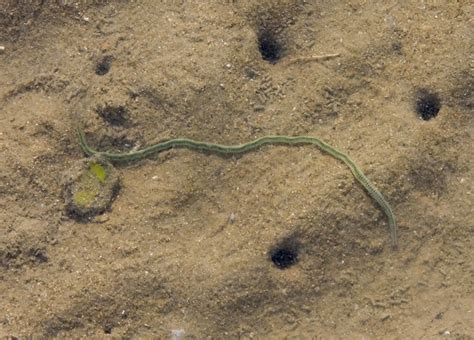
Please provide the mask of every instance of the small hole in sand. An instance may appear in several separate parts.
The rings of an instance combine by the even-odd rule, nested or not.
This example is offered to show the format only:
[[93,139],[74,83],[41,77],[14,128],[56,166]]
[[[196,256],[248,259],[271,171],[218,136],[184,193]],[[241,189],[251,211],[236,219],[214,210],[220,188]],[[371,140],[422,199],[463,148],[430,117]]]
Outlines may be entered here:
[[283,48],[276,36],[272,31],[268,30],[262,30],[258,36],[258,41],[259,49],[263,59],[269,62],[274,64],[281,58],[282,54]]
[[113,329],[113,326],[109,324],[105,324],[103,327],[103,330],[105,334],[111,334]]
[[433,92],[424,89],[419,90],[416,101],[415,106],[416,111],[421,118],[426,121],[436,117],[441,109],[441,102],[437,94]]
[[292,266],[297,263],[298,259],[298,253],[296,247],[284,246],[280,246],[272,251],[270,255],[271,255],[271,259],[275,266],[280,269],[284,269]]
[[95,69],[95,73],[100,76],[106,75],[110,70],[112,61],[112,57],[110,56],[104,56],[101,61],[97,64]]

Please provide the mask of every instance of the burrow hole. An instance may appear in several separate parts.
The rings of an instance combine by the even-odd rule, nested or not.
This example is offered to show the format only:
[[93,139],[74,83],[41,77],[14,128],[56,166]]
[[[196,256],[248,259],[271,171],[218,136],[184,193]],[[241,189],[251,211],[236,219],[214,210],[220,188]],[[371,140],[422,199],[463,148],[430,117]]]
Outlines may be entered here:
[[105,334],[111,334],[113,329],[113,326],[111,324],[107,323],[103,325],[103,330]]
[[415,104],[415,109],[418,115],[424,120],[429,120],[437,116],[441,108],[441,101],[438,95],[434,92],[430,91],[426,89],[420,89],[417,94]]
[[263,59],[273,64],[274,64],[282,57],[284,49],[282,42],[275,30],[267,28],[262,28],[258,34],[258,44],[259,50]]
[[280,269],[285,269],[290,267],[294,265],[298,262],[299,248],[299,243],[293,238],[289,238],[281,242],[275,247],[271,250],[269,254],[271,260],[276,267]]
[[99,106],[96,110],[97,114],[105,121],[111,125],[118,126],[124,125],[127,121],[128,117],[128,111],[126,107],[121,105],[117,106],[106,105],[104,106]]
[[113,56],[104,56],[97,64],[95,68],[95,71],[96,75],[102,76],[107,74],[110,70],[113,58],[111,57]]

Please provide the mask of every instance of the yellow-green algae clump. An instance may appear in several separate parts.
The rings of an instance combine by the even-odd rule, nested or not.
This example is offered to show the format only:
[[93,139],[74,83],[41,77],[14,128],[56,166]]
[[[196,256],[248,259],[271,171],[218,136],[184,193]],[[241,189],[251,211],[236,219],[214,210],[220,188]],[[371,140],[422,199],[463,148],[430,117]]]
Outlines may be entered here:
[[101,183],[104,183],[106,179],[107,175],[106,171],[102,165],[98,163],[92,163],[90,166],[89,172],[93,174]]
[[79,218],[87,218],[102,213],[109,208],[117,193],[119,188],[119,180],[117,172],[113,166],[108,162],[96,157],[89,159],[78,161],[68,173],[65,185],[65,198],[67,211],[71,216]]

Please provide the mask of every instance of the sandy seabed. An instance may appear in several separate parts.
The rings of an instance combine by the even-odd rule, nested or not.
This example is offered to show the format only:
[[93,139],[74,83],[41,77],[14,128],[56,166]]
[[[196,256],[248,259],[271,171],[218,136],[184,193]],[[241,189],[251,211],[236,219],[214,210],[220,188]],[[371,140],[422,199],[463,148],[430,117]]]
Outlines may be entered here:
[[[474,195],[473,28],[474,6],[471,1],[328,1],[0,1],[0,337],[78,338],[97,337],[200,339],[474,339]],[[225,144],[241,143],[269,134],[317,136],[348,154],[388,198],[399,224],[399,249],[391,249],[386,217],[340,162],[310,146],[268,146],[242,155],[224,156],[176,148],[134,163],[115,165],[120,177],[120,190],[105,213],[81,220],[65,211],[64,176],[83,156],[74,129],[82,125],[91,144],[99,150],[130,151],[168,138],[183,137]]]

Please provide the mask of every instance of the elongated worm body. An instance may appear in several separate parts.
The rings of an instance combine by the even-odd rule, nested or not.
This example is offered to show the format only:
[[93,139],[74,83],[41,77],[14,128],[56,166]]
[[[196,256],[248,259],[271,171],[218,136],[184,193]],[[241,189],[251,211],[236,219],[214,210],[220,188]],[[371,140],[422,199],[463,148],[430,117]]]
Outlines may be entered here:
[[102,157],[112,162],[126,162],[138,160],[159,152],[176,147],[207,151],[223,154],[232,154],[245,153],[268,144],[277,145],[296,145],[309,144],[316,145],[319,149],[344,163],[349,168],[356,179],[365,189],[368,193],[378,204],[387,217],[389,225],[392,246],[397,247],[398,243],[397,228],[395,216],[390,205],[379,190],[374,186],[361,170],[347,155],[331,146],[318,138],[307,136],[264,136],[246,143],[235,145],[224,145],[192,140],[193,139],[180,138],[167,140],[138,150],[125,153],[120,153],[102,152],[92,149],[87,143],[84,132],[78,127],[77,132],[80,145],[85,154],[90,156],[97,155]]

